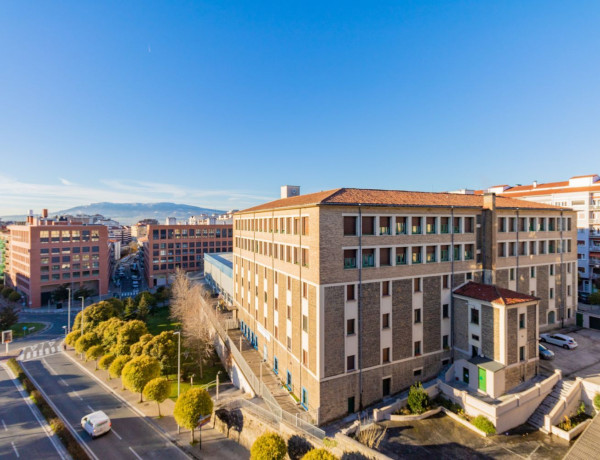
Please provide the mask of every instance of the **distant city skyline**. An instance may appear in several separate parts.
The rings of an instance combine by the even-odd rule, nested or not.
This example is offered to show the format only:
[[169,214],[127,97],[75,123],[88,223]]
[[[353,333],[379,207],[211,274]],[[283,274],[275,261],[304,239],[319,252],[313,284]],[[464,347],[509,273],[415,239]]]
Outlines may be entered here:
[[454,2],[247,2],[167,4],[160,2],[6,2],[0,3],[0,215],[22,214],[45,207],[53,211],[94,202],[173,202],[220,209],[245,208],[278,197],[281,184],[301,185],[303,193],[346,187],[433,191],[564,180],[571,176],[598,173],[600,108],[600,62],[595,58],[600,50],[600,2],[567,3],[558,1]]

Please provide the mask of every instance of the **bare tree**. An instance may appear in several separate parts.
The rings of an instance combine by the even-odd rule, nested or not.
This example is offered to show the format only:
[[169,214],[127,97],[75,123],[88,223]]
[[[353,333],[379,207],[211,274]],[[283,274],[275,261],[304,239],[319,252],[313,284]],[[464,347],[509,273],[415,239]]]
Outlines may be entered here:
[[197,284],[192,284],[183,270],[178,270],[175,275],[173,286],[172,284],[171,316],[179,320],[182,324],[182,333],[186,345],[194,354],[197,357],[200,370],[200,378],[203,378],[203,366],[205,361],[213,357],[214,349],[214,337],[210,327],[208,319],[203,311],[202,302],[205,293],[203,288]]

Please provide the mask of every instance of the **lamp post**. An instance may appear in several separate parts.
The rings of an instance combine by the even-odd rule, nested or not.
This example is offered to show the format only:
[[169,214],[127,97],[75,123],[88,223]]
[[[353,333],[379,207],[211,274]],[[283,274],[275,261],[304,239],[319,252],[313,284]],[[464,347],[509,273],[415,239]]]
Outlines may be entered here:
[[64,331],[65,338],[66,340],[67,332],[67,326],[62,326],[62,327]]
[[216,399],[218,402],[219,398],[219,376],[221,372],[222,371],[218,371],[216,377]]
[[71,331],[71,288],[67,288],[69,294],[68,299],[68,313],[67,332],[70,333]]

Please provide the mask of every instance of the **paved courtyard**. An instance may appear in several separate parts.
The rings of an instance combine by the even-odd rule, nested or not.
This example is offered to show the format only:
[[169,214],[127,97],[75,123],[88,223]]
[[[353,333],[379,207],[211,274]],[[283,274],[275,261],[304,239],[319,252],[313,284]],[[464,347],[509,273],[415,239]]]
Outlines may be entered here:
[[560,332],[572,336],[578,344],[578,348],[571,350],[566,350],[555,345],[544,343],[546,347],[555,353],[555,359],[550,361],[540,360],[540,370],[549,373],[554,372],[554,369],[561,369],[563,373],[563,377],[573,379],[576,377],[589,378],[589,379],[600,378],[600,330],[586,329],[562,329],[564,330],[552,332]]

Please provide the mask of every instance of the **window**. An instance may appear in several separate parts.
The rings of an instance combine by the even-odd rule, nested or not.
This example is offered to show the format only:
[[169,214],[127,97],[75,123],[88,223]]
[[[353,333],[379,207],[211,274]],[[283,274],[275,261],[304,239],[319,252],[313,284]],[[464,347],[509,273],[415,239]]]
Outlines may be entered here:
[[349,355],[351,356],[347,356],[347,371],[351,371],[355,370],[355,355]]
[[357,217],[353,216],[344,216],[344,235],[347,236],[356,236],[357,233],[356,230]]
[[479,335],[473,334],[472,334],[471,338],[473,339],[471,340],[477,341],[481,340],[480,339]]
[[291,350],[292,346],[292,341],[291,337],[288,336],[287,339],[287,349],[290,350]]
[[554,289],[552,288],[550,288],[549,293],[549,298],[552,299],[554,298]]
[[382,316],[382,329],[386,329],[390,327],[390,313],[384,313]]
[[370,248],[372,249],[363,249],[362,252],[362,267],[365,268],[370,268],[375,266],[375,249]]
[[411,234],[421,234],[422,232],[422,217],[413,216],[411,219],[412,226],[411,229]]
[[450,285],[450,275],[442,275],[442,286],[444,289],[448,289]]
[[309,405],[308,402],[308,393],[306,389],[306,388],[303,387],[301,391],[301,404],[305,410],[308,410]]
[[530,270],[530,276],[531,278],[535,278],[536,276],[536,267],[531,267]]
[[414,278],[413,281],[413,292],[421,292],[421,278]]
[[391,265],[391,248],[381,248],[379,249],[380,257],[380,266],[387,266]]
[[306,349],[302,349],[302,364],[306,366],[308,365],[308,352]]
[[443,304],[442,307],[442,317],[445,318],[449,318],[449,304]]
[[514,268],[510,268],[509,271],[509,277],[511,281],[515,280],[515,270]]
[[520,348],[519,346],[519,360],[521,361],[525,361],[526,357],[525,350],[525,346],[521,346]]
[[414,312],[414,323],[417,324],[421,323],[421,309],[415,309]]
[[418,341],[414,342],[414,356],[418,356],[421,355],[421,341]]
[[464,247],[464,260],[473,260],[474,256],[474,251],[473,244],[465,244]]
[[306,282],[302,282],[302,297],[305,299],[309,298],[308,297],[308,285]]
[[379,234],[382,235],[389,235],[391,234],[390,221],[390,217],[380,217],[379,220]]
[[406,252],[407,248],[405,247],[399,247],[397,248],[396,249],[396,265],[404,265],[407,263],[406,256]]
[[426,261],[427,263],[431,263],[436,262],[436,247],[434,246],[427,246],[426,249]]
[[440,249],[440,258],[441,262],[446,262],[450,260],[449,254],[450,252],[449,245],[442,245]]
[[498,220],[498,231],[501,232],[505,232],[507,231],[506,226],[506,218],[502,217],[499,217]]
[[301,251],[302,260],[302,264],[304,267],[308,267],[309,265],[309,253],[308,249],[304,248],[302,248]]
[[467,233],[472,233],[474,232],[474,228],[473,217],[465,217],[464,220],[464,232]]
[[357,267],[356,262],[357,250],[355,249],[348,249],[344,250],[344,269],[352,269]]
[[524,329],[526,324],[525,321],[526,321],[525,317],[525,313],[521,313],[520,315],[519,313],[519,329]]
[[304,236],[309,234],[309,218],[307,217],[302,217],[302,235]]
[[460,245],[454,245],[453,250],[453,260],[457,261],[461,260],[461,256]]
[[355,319],[353,318],[351,319],[347,319],[346,324],[346,335],[354,335],[355,333]]
[[290,320],[291,320],[291,316],[292,308],[290,305],[287,305],[287,319]]
[[449,222],[450,218],[448,217],[441,217],[441,219],[440,230],[442,234],[448,234],[449,232]]
[[382,296],[389,296],[390,294],[390,281],[383,281],[382,284]]
[[427,217],[426,220],[426,233],[429,234],[435,234],[436,232],[436,217]]
[[347,301],[351,301],[356,299],[355,294],[356,289],[356,285],[352,284],[350,284],[346,286],[346,299]]
[[535,255],[536,253],[536,243],[535,241],[531,241],[529,245],[529,254],[531,255]]
[[571,296],[571,285],[567,285],[567,296]]
[[302,328],[304,332],[308,332],[308,316],[306,315],[302,315]]
[[422,247],[418,246],[412,248],[412,264],[420,264],[422,261],[421,252],[422,254]]
[[453,222],[453,233],[461,233],[461,222],[462,218],[460,217],[454,217]]
[[479,310],[475,308],[471,308],[471,315],[470,320],[471,324],[479,325]]
[[443,335],[442,340],[442,348],[444,349],[448,349],[449,347],[449,336],[447,335]]
[[413,376],[416,377],[421,376],[422,374],[422,368],[418,368],[420,369],[414,369],[413,372]]
[[363,216],[362,219],[362,235],[374,235],[375,233],[375,217],[369,216]]
[[390,361],[390,348],[388,347],[382,349],[382,362],[385,363],[389,363]]
[[406,217],[396,217],[396,234],[398,235],[407,233],[406,221]]

